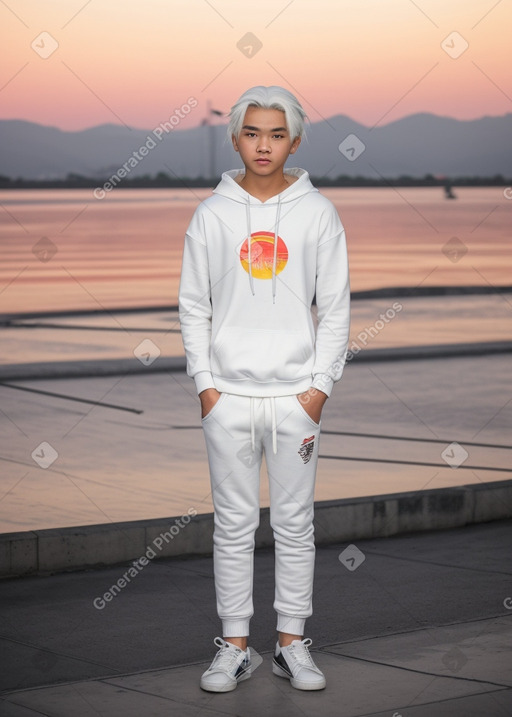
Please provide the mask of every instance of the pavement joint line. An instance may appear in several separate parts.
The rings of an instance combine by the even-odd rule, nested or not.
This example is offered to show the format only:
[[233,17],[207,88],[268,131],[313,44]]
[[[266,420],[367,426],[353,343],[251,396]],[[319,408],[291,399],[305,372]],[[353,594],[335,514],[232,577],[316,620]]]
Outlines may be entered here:
[[[394,436],[379,434],[362,433],[345,431],[337,431],[326,429],[322,429],[322,435],[333,435],[359,437],[371,439],[391,440],[400,441],[430,443],[444,445],[451,442],[451,439],[440,439]],[[459,443],[467,446],[509,450],[512,450],[512,445],[493,444],[473,442],[470,442],[463,439],[457,439]],[[202,429],[202,425],[172,425],[167,427],[176,430],[198,430]]]
[[[487,690],[483,692],[477,692],[466,695],[462,695],[451,697],[447,697],[434,701],[422,702],[415,704],[408,704],[392,708],[396,711],[402,710],[404,711],[412,709],[428,707],[430,705],[437,708],[435,713],[439,712],[438,705],[446,705],[453,702],[472,697],[483,695],[491,695],[506,691],[505,689],[497,689],[495,690]],[[384,713],[380,710],[377,712],[373,711],[369,713],[359,714],[356,717],[381,717]],[[500,710],[500,713],[507,717],[506,713]]]
[[454,627],[491,621],[495,622],[503,618],[510,619],[510,615],[500,614],[496,615],[491,615],[482,617],[436,624],[429,626],[412,628],[359,637],[356,639],[344,640],[327,643],[323,643],[313,649],[321,651],[327,648],[332,648],[338,645],[349,645],[372,641],[380,639],[384,639],[409,635],[421,632],[428,632],[433,630]]
[[3,328],[36,328],[70,330],[110,331],[114,331],[119,332],[129,330],[130,333],[134,332],[155,333],[181,333],[181,329],[155,328],[121,327],[84,326],[76,324],[36,323],[7,322],[0,324]]
[[73,656],[73,655],[58,651],[42,646],[0,634],[0,640],[1,640],[42,652],[54,655],[60,658],[64,658],[69,660],[73,660],[77,662],[93,665],[110,670],[116,670],[113,666],[85,658]]
[[[111,674],[100,677],[89,677],[81,679],[68,680],[55,683],[51,683],[13,690],[11,689],[7,691],[0,693],[0,701],[8,696],[22,693],[29,692],[56,687],[70,686],[90,682],[105,682],[112,681],[129,677],[162,672],[203,665],[211,662],[211,658],[207,656],[205,659],[182,663],[158,667],[132,670],[115,674]],[[259,654],[273,653],[273,649],[269,651],[259,651]]]
[[[0,325],[7,325],[13,321],[20,321],[34,319],[83,317],[90,316],[104,316],[114,314],[166,313],[177,314],[179,310],[178,304],[169,306],[131,307],[121,307],[109,309],[60,310],[41,312],[24,312],[9,314],[0,314]],[[494,293],[489,291],[488,293]]]
[[[323,429],[322,432],[323,435],[340,435],[358,437],[372,438],[387,440],[395,440],[416,442],[431,443],[444,445],[450,442],[450,439],[440,439],[424,438],[408,437],[394,436],[379,434],[373,434]],[[459,439],[460,443],[462,443],[466,446],[483,447],[512,450],[512,445],[508,445],[481,443],[465,441],[464,439]],[[173,428],[179,428],[174,426],[173,426]]]
[[[125,493],[148,495],[148,490],[146,487],[136,488],[130,488],[124,485],[117,486],[107,482],[100,481],[90,477],[86,477],[77,475],[68,471],[60,470],[50,468],[46,470],[48,474],[55,474],[70,478],[95,485],[121,490]],[[0,454],[0,461],[32,468],[31,463],[5,457]],[[133,522],[132,520],[122,521],[113,521],[108,522],[100,525],[112,525],[116,527],[125,523],[129,523]],[[84,524],[68,526],[64,526],[63,529],[69,528],[74,529],[85,528],[98,524]],[[168,493],[160,492],[156,492],[152,489],[151,495],[166,498]],[[159,518],[151,518],[147,520],[159,520],[163,521],[174,518],[176,516],[164,516]],[[33,532],[33,529],[27,532]]]
[[[325,455],[319,454],[318,459],[338,460],[349,461],[366,462],[370,463],[373,462],[390,464],[411,465],[424,466],[440,468],[445,468],[447,464],[445,465],[438,463],[415,461],[398,460],[379,458],[377,457],[371,458],[347,456]],[[487,471],[512,473],[512,469],[510,468],[475,466],[465,465],[463,464],[458,466],[458,470],[478,470]]]
[[[512,689],[510,685],[454,675],[444,675],[377,660],[337,652],[333,652],[329,649],[339,645],[347,646],[378,639],[387,639],[440,628],[477,623],[495,619],[491,616],[481,618],[476,620],[472,619],[427,627],[416,628],[366,637],[316,646],[310,651],[328,655],[340,659],[345,659],[383,666],[436,678],[454,679],[482,685],[491,685],[497,687],[493,692]],[[208,662],[208,657],[203,660],[199,660],[173,665],[135,670],[98,677],[91,677],[83,679],[65,681],[6,691],[0,694],[0,701],[14,703],[8,696],[42,690],[82,684],[87,683],[100,682],[132,691],[163,698],[173,702],[176,701],[164,696],[118,684],[118,680],[128,677],[169,671],[202,665]],[[260,655],[273,655],[273,650],[259,650]],[[439,704],[435,702],[421,703],[417,706],[425,706],[429,704]],[[447,698],[442,702],[460,699],[459,697]],[[497,619],[507,616],[499,615]],[[367,713],[369,717],[375,713]],[[36,648],[40,650],[45,648]]]
[[[151,696],[159,699],[163,699],[170,703],[183,706],[184,705],[198,708],[198,701],[192,702],[182,699],[176,698],[149,690],[145,690],[128,685],[122,684],[117,684],[110,682],[109,678],[98,680],[105,684],[114,687],[120,688],[129,692],[132,692],[146,696]],[[215,715],[225,715],[229,717],[230,713],[216,707],[211,706],[208,704],[201,704],[200,708],[202,714],[207,711]]]
[[383,666],[436,678],[453,679],[466,682],[470,682],[485,685],[492,685],[499,688],[511,689],[510,685],[483,680],[476,678],[466,677],[454,674],[447,675],[425,670],[417,669],[394,663],[381,660],[373,660],[369,658],[356,656],[348,654],[334,653],[324,649],[324,653],[359,662],[363,662]]
[[101,401],[92,401],[92,400],[39,389],[23,386],[19,386],[5,382],[0,382],[0,386],[3,386],[14,389],[63,399],[78,402],[124,411],[140,414],[144,413],[143,410],[122,406]]
[[[111,681],[116,686],[120,686],[114,682],[127,677],[162,672],[203,665],[209,663],[210,659],[207,655],[204,659],[158,667],[133,670],[126,672],[120,672],[103,676],[90,677],[82,679],[64,681],[14,690],[10,690],[0,693],[0,700],[9,695],[54,687],[67,686],[97,681],[107,683]],[[339,653],[331,653],[328,649],[340,645],[351,645],[378,639],[406,635],[454,625],[462,625],[494,619],[491,617],[485,617],[478,620],[469,620],[453,623],[442,624],[431,627],[424,627],[364,637],[347,641],[329,643],[317,645],[310,652],[327,653],[336,657],[356,659],[349,655],[343,655]],[[64,657],[70,657],[63,653],[59,653],[27,643],[0,636],[0,639],[6,639],[22,645]],[[274,648],[266,650],[258,650],[260,655],[273,655]],[[97,663],[79,658],[71,657],[73,659],[104,667],[103,663]],[[399,669],[399,666],[389,665]]]
[[1,698],[1,701],[9,704],[21,707],[27,711],[35,715],[38,715],[42,717],[50,717],[48,712],[41,712],[33,707],[28,707],[20,703],[10,700]]
[[[175,698],[168,695],[160,694],[151,690],[146,690],[123,684],[117,684],[110,682],[110,678],[100,678],[98,681],[106,685],[127,691],[128,692],[133,692],[141,695],[155,697],[153,698],[161,699],[174,704],[183,705],[188,705],[196,707],[197,703]],[[216,709],[211,708],[207,705],[201,705],[201,710],[209,710],[217,714],[230,714],[223,711],[221,713]]]
[[[512,575],[512,571],[492,570],[481,569],[468,566],[445,563],[441,563],[433,561],[416,558],[411,558],[395,555],[391,555],[371,550],[366,550],[364,555],[373,555],[408,562],[425,564],[453,569],[457,569],[477,572],[478,573],[506,575]],[[325,546],[329,548],[333,546]]]

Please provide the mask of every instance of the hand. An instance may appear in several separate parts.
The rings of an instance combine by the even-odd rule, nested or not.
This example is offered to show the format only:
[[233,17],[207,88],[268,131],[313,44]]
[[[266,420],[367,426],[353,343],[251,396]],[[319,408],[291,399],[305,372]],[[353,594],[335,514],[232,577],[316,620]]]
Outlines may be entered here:
[[323,407],[328,397],[324,392],[312,387],[307,391],[296,396],[306,412],[315,423],[320,423],[321,416]]
[[214,388],[210,388],[206,389],[199,394],[201,405],[201,418],[204,418],[213,408],[219,399],[222,394]]

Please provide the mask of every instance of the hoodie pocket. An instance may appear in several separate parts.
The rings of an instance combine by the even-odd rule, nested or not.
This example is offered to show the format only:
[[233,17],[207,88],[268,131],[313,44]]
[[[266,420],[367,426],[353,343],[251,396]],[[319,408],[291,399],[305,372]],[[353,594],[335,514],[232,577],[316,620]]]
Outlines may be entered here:
[[316,428],[320,428],[321,424],[321,421],[317,423],[309,414],[304,407],[297,396],[292,396],[292,399],[296,405],[296,406],[306,419]]
[[202,422],[209,420],[217,411],[220,407],[220,406],[225,400],[227,396],[227,394],[222,392],[216,402],[207,414],[203,417],[201,419]]
[[239,327],[226,327],[220,331],[212,347],[212,369],[214,373],[230,380],[252,380],[257,382],[278,381],[293,381],[311,373],[314,356],[314,342],[307,332],[258,329]]

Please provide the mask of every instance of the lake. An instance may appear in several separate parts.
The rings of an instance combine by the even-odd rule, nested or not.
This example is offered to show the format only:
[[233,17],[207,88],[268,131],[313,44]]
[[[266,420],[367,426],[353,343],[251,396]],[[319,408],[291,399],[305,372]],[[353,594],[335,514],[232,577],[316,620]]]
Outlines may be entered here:
[[[210,189],[183,189],[116,190],[101,200],[94,199],[93,190],[17,190],[0,192],[0,314],[73,310],[96,310],[105,308],[168,306],[176,303],[184,233],[197,204],[210,194]],[[456,188],[457,200],[446,200],[440,188],[325,188],[321,190],[337,207],[347,232],[353,291],[401,286],[499,286],[511,283],[512,269],[511,235],[512,200],[507,200],[501,188]]]

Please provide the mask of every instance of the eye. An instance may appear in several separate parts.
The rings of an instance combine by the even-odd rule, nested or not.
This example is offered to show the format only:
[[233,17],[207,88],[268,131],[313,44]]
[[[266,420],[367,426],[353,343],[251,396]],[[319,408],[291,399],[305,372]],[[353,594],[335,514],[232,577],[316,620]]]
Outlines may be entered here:
[[273,135],[273,137],[279,139],[283,139],[284,137],[285,136],[280,134],[277,134]]
[[245,136],[250,137],[254,137],[257,135],[253,132],[246,131]]

